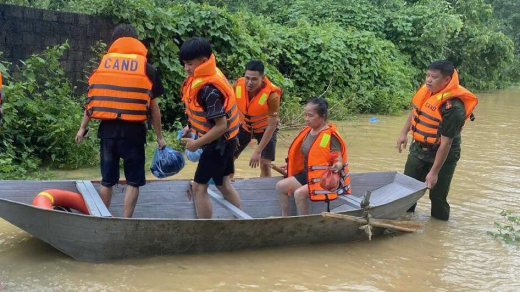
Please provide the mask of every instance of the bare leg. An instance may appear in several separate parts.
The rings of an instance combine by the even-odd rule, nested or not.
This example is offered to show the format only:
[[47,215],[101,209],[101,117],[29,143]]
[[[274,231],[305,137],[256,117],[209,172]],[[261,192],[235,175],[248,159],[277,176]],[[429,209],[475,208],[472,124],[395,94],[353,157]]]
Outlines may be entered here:
[[221,193],[225,199],[234,205],[239,208],[241,208],[241,204],[240,197],[239,195],[231,184],[230,177],[231,176],[226,176],[223,178],[223,182],[222,186],[216,186],[217,188]]
[[289,197],[292,192],[302,186],[293,176],[289,177],[282,180],[277,183],[276,187],[279,198],[282,216],[289,216]]
[[271,166],[270,168],[271,161],[270,159],[266,159],[262,158],[260,161],[260,166],[261,172],[260,177],[271,177]]
[[108,187],[101,185],[100,190],[100,196],[103,202],[108,209],[110,206],[112,196],[113,192],[112,187]]
[[[230,179],[234,179],[234,173],[232,173],[229,175]],[[238,158],[238,156],[234,156],[233,159],[233,163],[235,163],[235,162]]]
[[294,193],[295,201],[299,215],[308,215],[310,212],[310,207],[308,199],[309,198],[309,194],[308,185],[306,185],[299,187]]
[[197,217],[200,219],[208,219],[212,218],[212,205],[211,200],[207,193],[208,184],[201,184],[194,182],[192,186],[193,191],[194,199],[197,211]]
[[124,217],[129,218],[131,218],[135,209],[139,194],[139,187],[135,187],[127,185],[127,186],[124,199]]

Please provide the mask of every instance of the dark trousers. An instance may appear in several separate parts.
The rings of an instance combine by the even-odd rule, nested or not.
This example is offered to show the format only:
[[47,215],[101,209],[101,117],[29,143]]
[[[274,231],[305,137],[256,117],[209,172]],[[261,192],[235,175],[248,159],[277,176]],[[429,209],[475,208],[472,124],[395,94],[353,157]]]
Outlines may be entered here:
[[[449,154],[438,175],[438,180],[436,185],[429,191],[429,195],[431,202],[431,216],[441,220],[447,221],[449,219],[450,209],[447,199],[448,194],[457,163],[460,157],[460,151],[451,151]],[[434,164],[420,159],[409,153],[405,167],[404,174],[423,182],[425,181],[427,175]],[[416,204],[407,211],[411,212],[415,211]]]

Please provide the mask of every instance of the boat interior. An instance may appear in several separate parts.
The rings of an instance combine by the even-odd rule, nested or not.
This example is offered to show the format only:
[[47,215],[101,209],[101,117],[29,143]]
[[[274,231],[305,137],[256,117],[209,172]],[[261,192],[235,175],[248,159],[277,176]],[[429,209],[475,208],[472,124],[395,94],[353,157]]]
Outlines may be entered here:
[[[126,186],[123,182],[114,187],[112,200],[110,208],[106,209],[98,195],[100,182],[82,181],[0,181],[0,199],[31,205],[34,197],[42,191],[49,189],[62,189],[76,192],[81,194],[85,200],[92,216],[107,217],[123,217],[123,203]],[[225,200],[215,186],[211,185],[208,192],[213,202],[213,218],[224,219],[230,219],[237,218],[242,219],[276,217],[281,215],[278,196],[275,187],[281,177],[264,178],[237,179],[232,183],[241,197],[242,211]],[[370,191],[370,206],[379,206],[410,195],[424,188],[424,184],[396,172],[376,172],[372,173],[360,173],[351,175],[352,194],[340,197],[330,203],[330,212],[343,212],[361,209],[360,205],[368,191]],[[145,186],[141,187],[139,197],[133,218],[168,219],[196,219],[196,211],[193,199],[189,200],[190,180],[156,180],[147,182]],[[311,202],[311,214],[316,214],[327,211],[327,204],[323,202]],[[291,195],[291,215],[297,215],[293,197]]]

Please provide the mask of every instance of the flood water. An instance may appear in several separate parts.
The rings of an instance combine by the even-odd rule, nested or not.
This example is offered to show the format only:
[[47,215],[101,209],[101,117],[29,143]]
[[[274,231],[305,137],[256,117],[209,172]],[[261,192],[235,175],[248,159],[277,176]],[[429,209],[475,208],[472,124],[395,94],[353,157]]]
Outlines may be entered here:
[[[505,245],[485,233],[494,230],[493,222],[501,219],[499,213],[503,208],[520,212],[520,133],[520,88],[479,94],[480,102],[475,112],[476,120],[466,124],[463,134],[462,157],[457,168],[448,199],[451,205],[451,217],[448,223],[429,218],[429,200],[427,194],[419,202],[418,211],[406,218],[425,222],[422,231],[411,234],[397,234],[377,237],[371,241],[298,247],[275,248],[249,251],[157,257],[98,264],[77,262],[44,243],[0,219],[0,281],[4,291],[520,291],[520,248]],[[398,117],[378,116],[380,123],[368,122],[369,116],[359,116],[351,121],[338,124],[341,134],[348,141],[351,172],[403,171],[407,153],[397,153],[395,143],[405,119],[405,115]],[[259,170],[251,170],[247,165],[252,148],[248,148],[237,163],[238,176],[256,176]],[[284,158],[293,133],[284,131],[280,136],[277,156],[279,164]],[[190,178],[195,168],[190,164],[176,177]],[[66,177],[77,177],[77,173]]]

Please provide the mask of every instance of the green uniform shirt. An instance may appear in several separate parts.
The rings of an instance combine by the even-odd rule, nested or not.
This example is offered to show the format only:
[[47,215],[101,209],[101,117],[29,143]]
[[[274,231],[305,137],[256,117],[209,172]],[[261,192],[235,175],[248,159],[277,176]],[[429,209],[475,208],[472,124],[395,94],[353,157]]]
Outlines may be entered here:
[[[465,121],[465,108],[463,102],[457,98],[453,98],[441,106],[440,111],[441,109],[442,120],[439,126],[441,135],[445,136],[449,138],[453,138],[453,142],[447,159],[451,158],[453,152],[460,152],[461,144],[461,131]],[[436,152],[432,152],[422,149],[419,144],[414,142],[410,147],[410,153],[420,159],[432,163],[435,161]]]

